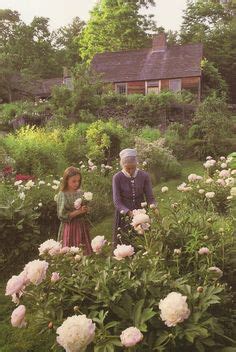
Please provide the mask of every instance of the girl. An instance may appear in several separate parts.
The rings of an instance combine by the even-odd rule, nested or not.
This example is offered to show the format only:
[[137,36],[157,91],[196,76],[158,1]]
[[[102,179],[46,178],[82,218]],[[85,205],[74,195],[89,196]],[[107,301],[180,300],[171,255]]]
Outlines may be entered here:
[[79,210],[75,210],[74,204],[75,200],[81,197],[83,193],[80,189],[82,179],[80,171],[74,167],[70,167],[65,170],[61,187],[61,191],[59,193],[57,199],[57,211],[58,217],[61,222],[58,235],[58,241],[62,241],[63,247],[67,246],[70,247],[74,246],[77,247],[81,245],[83,246],[85,254],[89,255],[92,253],[91,242],[89,234],[89,228],[84,215],[88,213],[88,206],[81,206]]

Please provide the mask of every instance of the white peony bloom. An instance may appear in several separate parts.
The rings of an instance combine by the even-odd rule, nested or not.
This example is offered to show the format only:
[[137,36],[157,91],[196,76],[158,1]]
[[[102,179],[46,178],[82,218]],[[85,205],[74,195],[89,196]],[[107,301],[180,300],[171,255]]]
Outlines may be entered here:
[[62,247],[61,243],[56,241],[52,239],[50,239],[42,243],[39,247],[39,254],[40,256],[47,253],[52,256],[53,256],[60,253]]
[[212,159],[207,160],[204,164],[203,164],[206,169],[213,167],[216,163],[216,161]]
[[134,213],[134,215],[131,224],[134,228],[134,230],[138,232],[140,234],[144,234],[145,231],[149,229],[151,220],[150,221],[150,217],[147,214],[139,212],[138,213]]
[[60,185],[61,182],[58,180],[53,180],[53,184],[58,185]]
[[190,174],[188,177],[189,182],[194,182],[199,181],[203,179],[203,177],[195,174]]
[[24,305],[20,305],[12,312],[11,319],[11,323],[13,327],[16,327],[21,328],[26,326],[27,325],[25,321],[25,317],[26,309]]
[[180,255],[182,251],[181,248],[179,249],[174,249],[174,255]]
[[227,159],[223,156],[221,156],[220,159],[221,161],[225,161]]
[[192,190],[192,187],[187,186],[187,185],[185,182],[183,183],[177,187],[177,190],[183,192],[187,192]]
[[92,342],[95,336],[95,331],[96,327],[92,320],[87,318],[86,315],[76,315],[67,318],[63,323],[57,330],[56,333],[58,334],[57,338],[57,342],[68,352],[80,352],[85,351],[87,346]]
[[35,183],[31,180],[29,180],[25,185],[25,189],[29,190],[29,189],[33,187]]
[[142,209],[143,208],[147,207],[147,202],[142,202],[141,205]]
[[230,193],[230,194],[232,197],[236,197],[236,187],[232,187]]
[[92,249],[94,253],[100,253],[103,247],[107,241],[105,240],[104,236],[96,236],[91,242]]
[[236,175],[236,169],[235,169],[231,171],[231,175]]
[[205,190],[203,189],[199,189],[198,193],[199,191],[199,194],[201,194],[205,193]]
[[22,184],[23,181],[21,180],[19,180],[15,182],[14,185],[14,186],[18,186]]
[[198,253],[201,255],[205,255],[206,253],[206,255],[210,254],[210,250],[206,247],[203,247],[199,249]]
[[226,183],[225,183],[224,179],[218,179],[217,178],[216,183],[222,186],[225,186]]
[[38,183],[38,185],[45,185],[45,181],[40,180]]
[[116,248],[113,253],[114,253],[115,259],[120,260],[124,259],[125,257],[129,257],[133,255],[134,255],[134,248],[130,245],[120,245],[118,244]]
[[157,205],[155,204],[150,204],[150,209],[156,209],[157,207]]
[[215,194],[215,192],[207,192],[205,195],[207,199],[209,199],[214,198]]
[[60,185],[55,185],[55,183],[52,187],[53,190],[58,190],[59,186]]
[[143,339],[143,335],[139,329],[135,327],[130,327],[121,332],[120,338],[122,345],[128,348],[136,345]]
[[222,170],[221,172],[220,170],[219,177],[223,178],[227,178],[230,177],[230,170]]
[[205,183],[209,184],[215,181],[211,178],[209,178],[205,181]]
[[22,200],[24,200],[26,196],[24,192],[20,192],[19,194],[19,198]]
[[35,260],[33,261],[32,261],[27,264],[26,265],[24,269],[26,276],[29,281],[35,285],[39,285],[46,277],[46,273],[49,265],[46,261]]
[[222,170],[223,169],[227,168],[227,163],[222,163],[221,166]]
[[165,186],[161,188],[161,192],[164,193],[168,192],[169,188],[166,186]]
[[78,247],[73,246],[68,248],[70,248],[69,252],[70,250],[70,253],[76,254],[81,252],[81,249]]
[[93,193],[91,192],[85,192],[83,196],[84,196],[84,199],[88,201],[92,201],[93,197]]
[[230,178],[225,179],[225,182],[227,186],[231,186],[232,187],[235,183],[235,179],[232,177],[228,177]]
[[182,322],[189,317],[190,313],[190,311],[186,302],[187,298],[187,297],[180,294],[180,293],[174,292],[170,292],[165,299],[161,300],[159,304],[159,308],[161,311],[161,318],[165,323],[168,327],[176,326],[177,324]]
[[211,156],[207,156],[206,159],[207,160],[211,160],[213,158]]

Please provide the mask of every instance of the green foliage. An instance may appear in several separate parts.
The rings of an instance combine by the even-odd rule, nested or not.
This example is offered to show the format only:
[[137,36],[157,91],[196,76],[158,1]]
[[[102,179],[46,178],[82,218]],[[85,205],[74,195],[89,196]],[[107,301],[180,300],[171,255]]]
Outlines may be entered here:
[[119,152],[123,147],[128,142],[132,144],[132,141],[128,141],[128,136],[127,132],[121,125],[116,122],[111,120],[107,122],[102,122],[104,121],[99,120],[90,125],[87,131],[86,137],[87,141],[88,153],[88,157],[93,160],[104,162],[104,160],[111,160],[117,156]]
[[217,68],[229,87],[230,95],[232,101],[235,101],[235,79],[232,74],[235,68],[235,55],[236,55],[234,43],[236,36],[235,6],[233,1],[230,1],[226,4],[222,4],[218,1],[199,0],[197,1],[189,1],[186,9],[184,13],[183,22],[180,33],[181,43],[203,43],[204,47],[204,54],[209,62],[214,64],[214,66],[208,67],[208,73],[210,68],[211,73],[215,72],[216,76],[212,81],[212,74],[209,76],[211,83],[217,84],[217,89],[220,82],[225,84],[216,69]]
[[57,110],[61,111],[59,112],[65,115],[69,115],[71,112],[72,106],[71,108],[72,102],[72,91],[65,86],[61,85],[63,86],[57,86],[53,87],[52,94],[51,102],[53,110],[55,111],[59,111]]
[[[232,293],[230,289],[232,267],[227,266],[233,251],[233,222],[231,217],[221,217],[210,210],[204,211],[199,207],[192,212],[184,197],[173,207],[174,199],[169,198],[166,216],[157,216],[153,210],[147,211],[152,220],[150,230],[141,235],[135,233],[133,237],[129,236],[130,242],[135,247],[135,254],[131,257],[118,261],[103,254],[85,257],[81,254],[80,261],[75,260],[74,255],[69,253],[51,257],[47,253],[43,257],[49,264],[46,278],[39,286],[28,285],[20,302],[27,307],[27,322],[31,330],[41,332],[43,337],[50,336],[51,345],[56,338],[56,330],[66,318],[75,314],[84,314],[96,323],[96,335],[92,344],[88,346],[87,351],[123,351],[119,337],[122,331],[128,327],[135,326],[143,333],[144,339],[134,348],[140,352],[149,350],[169,352],[182,349],[187,352],[194,350],[212,352],[235,346],[233,334]],[[159,302],[171,292],[178,292],[186,297],[191,316],[171,327],[165,325],[160,315]],[[215,265],[225,272],[223,278],[210,275],[208,269]],[[59,272],[61,280],[53,284],[50,279],[52,272]],[[210,255],[198,255],[199,248],[208,246]],[[175,248],[182,248],[179,255],[174,254]],[[60,351],[59,345],[55,345],[53,350]],[[48,328],[48,322],[52,322],[52,329]],[[122,233],[123,240],[127,234]],[[211,215],[213,221],[208,221]]]
[[218,98],[214,95],[205,99],[198,107],[196,112],[194,124],[198,125],[198,127],[194,127],[190,132],[193,138],[201,138],[202,144],[196,151],[200,157],[206,157],[208,154],[213,156],[221,154],[223,155],[227,153],[228,146],[224,144],[225,138],[232,136],[232,124],[230,118],[229,113],[226,102],[223,98]]
[[[96,4],[91,12],[91,16],[85,28],[79,41],[80,49],[80,54],[83,60],[89,62],[91,61],[95,54],[107,51],[114,51],[134,49],[146,47],[149,39],[148,31],[157,30],[151,16],[144,15],[140,13],[143,4],[138,1],[121,1],[103,0]],[[147,3],[153,3],[153,1],[147,1]]]
[[210,94],[215,91],[220,96],[221,96],[227,93],[228,89],[227,85],[221,74],[220,74],[218,69],[214,66],[214,64],[210,62],[206,59],[204,59],[201,64],[201,68],[203,73],[203,94],[206,96]]
[[139,137],[144,139],[150,142],[153,142],[161,137],[161,132],[157,129],[152,128],[148,126],[147,126],[143,128],[142,128],[139,133]]
[[63,149],[62,142],[60,138],[60,134],[58,130],[50,131],[45,131],[47,130],[31,127],[25,127],[20,130],[14,135],[10,134],[4,138],[6,149],[16,162],[16,168],[22,173],[33,175],[43,175],[48,173],[49,169],[55,174],[60,174],[60,171],[66,166],[66,162],[63,156]]
[[167,179],[179,176],[181,174],[181,170],[180,165],[174,156],[169,148],[165,146],[165,139],[161,138],[152,142],[140,138],[136,138],[136,142],[135,146],[138,152],[139,160],[141,163],[146,162],[149,169],[153,175],[155,181],[159,180],[162,178]]

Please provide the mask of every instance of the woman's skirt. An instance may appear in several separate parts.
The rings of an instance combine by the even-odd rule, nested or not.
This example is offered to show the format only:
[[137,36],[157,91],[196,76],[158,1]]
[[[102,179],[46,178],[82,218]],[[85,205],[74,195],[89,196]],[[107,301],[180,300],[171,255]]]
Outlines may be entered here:
[[76,247],[82,247],[84,251],[84,254],[88,255],[92,254],[92,250],[90,237],[89,232],[89,226],[88,224],[85,220],[76,218],[71,221],[63,224],[62,241],[63,247],[67,247],[65,246],[71,247],[75,246]]

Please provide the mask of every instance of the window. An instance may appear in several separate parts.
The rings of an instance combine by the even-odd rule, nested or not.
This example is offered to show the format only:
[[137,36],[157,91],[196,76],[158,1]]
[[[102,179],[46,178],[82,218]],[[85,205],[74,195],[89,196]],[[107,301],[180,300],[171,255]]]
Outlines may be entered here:
[[169,89],[175,92],[177,92],[181,91],[181,79],[171,79],[173,80],[169,80]]
[[151,81],[147,82],[147,94],[151,94],[149,93],[155,94],[159,94],[160,90],[160,85],[159,81]]
[[127,83],[117,83],[116,86],[116,92],[119,94],[127,94]]

